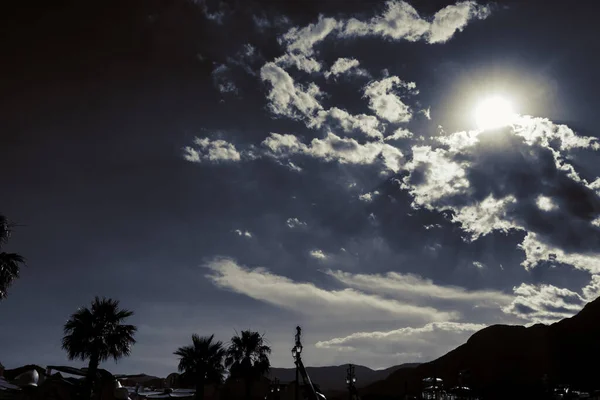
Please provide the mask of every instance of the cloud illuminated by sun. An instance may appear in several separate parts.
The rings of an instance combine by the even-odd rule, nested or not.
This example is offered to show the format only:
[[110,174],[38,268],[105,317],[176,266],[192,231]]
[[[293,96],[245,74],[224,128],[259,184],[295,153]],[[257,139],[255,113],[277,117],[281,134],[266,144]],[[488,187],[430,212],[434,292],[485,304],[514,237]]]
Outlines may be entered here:
[[510,125],[515,121],[516,114],[513,109],[511,102],[504,98],[499,96],[486,98],[477,105],[474,115],[477,127],[482,130],[495,129]]

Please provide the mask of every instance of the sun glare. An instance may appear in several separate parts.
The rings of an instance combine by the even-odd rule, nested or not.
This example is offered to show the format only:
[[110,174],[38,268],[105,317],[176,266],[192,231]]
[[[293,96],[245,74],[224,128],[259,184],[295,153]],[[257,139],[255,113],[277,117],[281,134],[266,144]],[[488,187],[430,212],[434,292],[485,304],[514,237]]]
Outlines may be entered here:
[[512,104],[504,98],[500,97],[491,97],[482,101],[477,107],[475,111],[475,120],[478,128],[484,130],[495,129],[510,125],[513,122],[516,115],[513,110]]

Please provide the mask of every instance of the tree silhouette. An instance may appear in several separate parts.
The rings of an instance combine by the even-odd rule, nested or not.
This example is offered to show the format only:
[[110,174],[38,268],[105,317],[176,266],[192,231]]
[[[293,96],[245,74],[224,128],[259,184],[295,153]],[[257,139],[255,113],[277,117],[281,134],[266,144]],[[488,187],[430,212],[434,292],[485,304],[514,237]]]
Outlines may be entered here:
[[245,383],[246,395],[246,399],[250,400],[253,383],[270,370],[270,362],[268,356],[271,352],[271,348],[265,344],[264,337],[257,332],[247,331],[242,331],[241,335],[237,335],[232,338],[227,353],[225,364],[230,370],[231,377],[243,379]]
[[89,360],[86,384],[84,392],[84,399],[89,399],[96,378],[99,363],[111,358],[116,361],[121,357],[130,355],[131,347],[135,342],[134,335],[137,330],[136,326],[123,324],[124,320],[134,314],[131,310],[119,309],[119,301],[110,299],[96,297],[91,304],[91,308],[80,308],[72,314],[64,326],[64,336],[62,340],[62,348],[67,351],[69,359]]
[[204,388],[206,383],[210,383],[221,384],[225,370],[223,363],[226,352],[221,341],[213,341],[214,335],[203,337],[193,334],[192,337],[192,345],[181,347],[176,350],[174,354],[180,357],[178,370],[183,373],[182,378],[186,380],[193,380],[196,387],[195,400],[203,400],[204,396]]
[[[12,253],[0,252],[0,301],[7,297],[7,291],[14,281],[19,277],[20,271],[20,264],[24,264],[24,259],[20,254]],[[6,217],[0,214],[0,250],[8,241],[12,232],[13,224],[8,221]]]

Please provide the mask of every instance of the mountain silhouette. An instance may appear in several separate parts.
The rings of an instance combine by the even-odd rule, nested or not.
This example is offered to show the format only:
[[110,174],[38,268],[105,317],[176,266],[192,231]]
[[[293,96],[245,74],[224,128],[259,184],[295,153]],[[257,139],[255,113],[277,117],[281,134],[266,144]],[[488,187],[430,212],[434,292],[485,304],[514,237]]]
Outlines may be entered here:
[[[318,384],[323,391],[342,391],[346,390],[346,377],[348,364],[338,366],[306,367],[307,372],[311,379]],[[394,366],[381,370],[374,370],[365,366],[355,365],[355,373],[357,380],[356,384],[358,388],[363,387],[372,383],[386,378],[392,373],[402,368],[410,368],[419,364],[405,364]],[[271,368],[269,375],[270,380],[276,378],[282,383],[295,381],[295,368]]]
[[442,378],[448,388],[459,384],[459,372],[466,372],[463,382],[487,399],[545,398],[547,390],[559,384],[569,384],[573,389],[591,392],[600,388],[599,368],[596,360],[600,359],[600,298],[588,303],[577,315],[549,325],[537,324],[529,327],[500,325],[489,326],[473,334],[466,343],[435,360],[410,369],[401,369],[394,372],[386,379],[374,383],[363,389],[362,394],[363,399],[379,399],[418,394],[422,388],[422,379],[428,377]]

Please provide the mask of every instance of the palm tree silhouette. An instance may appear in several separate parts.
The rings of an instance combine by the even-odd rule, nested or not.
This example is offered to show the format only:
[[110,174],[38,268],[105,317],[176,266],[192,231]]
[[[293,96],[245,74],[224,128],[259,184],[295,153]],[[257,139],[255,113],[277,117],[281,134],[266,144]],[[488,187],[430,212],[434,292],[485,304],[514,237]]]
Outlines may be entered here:
[[130,355],[131,347],[135,342],[134,335],[137,330],[136,326],[123,324],[124,320],[133,315],[133,311],[119,309],[119,301],[96,296],[91,304],[91,308],[80,308],[72,314],[64,326],[64,336],[62,340],[62,348],[67,351],[69,359],[89,360],[86,384],[83,395],[86,400],[90,398],[97,372],[99,363],[112,357],[116,361],[121,357]]
[[240,378],[244,380],[246,392],[246,399],[250,400],[253,382],[270,371],[270,362],[268,356],[271,352],[271,348],[265,344],[264,337],[257,332],[247,331],[242,331],[241,335],[237,335],[232,338],[225,361],[225,365],[230,369],[231,378]]
[[[7,291],[14,281],[19,277],[20,271],[20,264],[24,264],[24,259],[20,254],[12,253],[0,252],[0,301],[7,297]],[[3,245],[7,243],[12,233],[13,224],[9,222],[5,216],[0,214],[0,250]]]
[[203,400],[204,396],[204,388],[206,383],[210,383],[221,384],[225,370],[223,363],[225,355],[225,350],[221,341],[213,341],[214,335],[203,337],[193,334],[192,337],[192,345],[181,347],[176,350],[174,354],[180,357],[178,370],[184,373],[182,377],[186,380],[194,380],[196,388],[195,400]]

